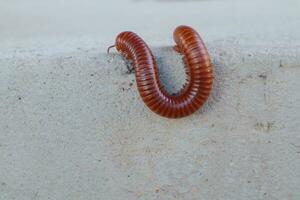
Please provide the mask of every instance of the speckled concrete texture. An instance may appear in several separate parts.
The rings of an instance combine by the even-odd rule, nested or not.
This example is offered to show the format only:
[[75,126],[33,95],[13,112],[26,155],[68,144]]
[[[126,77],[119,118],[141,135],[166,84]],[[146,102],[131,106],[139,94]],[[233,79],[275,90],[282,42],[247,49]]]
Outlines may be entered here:
[[[136,17],[135,13],[127,13],[124,18],[104,30],[102,23],[104,16],[115,2],[105,4],[103,9],[96,1],[85,3],[78,0],[72,3],[69,16],[65,13],[68,3],[54,0],[60,7],[55,17],[48,14],[55,8],[54,3],[49,1],[45,7],[33,0],[19,4],[16,0],[9,2],[1,1],[0,16],[7,14],[6,20],[0,17],[1,31],[0,70],[0,200],[21,199],[61,199],[65,200],[82,199],[116,200],[131,199],[183,199],[242,200],[277,199],[300,200],[300,81],[300,25],[299,1],[274,1],[269,11],[270,2],[222,1],[192,1],[187,3],[168,1],[131,1],[122,5],[131,8],[151,8],[156,16],[149,20],[149,24],[139,25],[140,18],[125,27],[125,20]],[[208,101],[200,111],[188,117],[175,120],[166,119],[152,113],[141,101],[135,85],[135,75],[129,70],[130,64],[114,51],[110,54],[105,53],[106,47],[113,42],[116,33],[131,27],[149,42],[158,61],[162,82],[170,92],[178,91],[184,81],[182,58],[172,50],[171,34],[176,25],[186,20],[202,33],[215,66],[215,81],[213,93]],[[21,22],[31,22],[23,32],[20,27],[11,25],[20,17]],[[184,19],[175,21],[180,7],[190,8],[190,13],[181,13]],[[95,20],[99,17],[99,24],[90,23],[91,28],[85,31],[85,21],[90,17]],[[136,11],[141,16],[151,16],[151,11]],[[150,26],[161,26],[161,31],[149,30]],[[68,28],[66,19],[74,18]],[[53,22],[59,15],[63,21]],[[164,11],[173,5],[175,10]],[[38,9],[31,13],[33,4]],[[39,19],[30,19],[31,14]],[[122,8],[117,6],[113,13]],[[109,15],[114,19],[121,16]],[[256,10],[257,6],[264,10]],[[81,31],[78,36],[76,29]]]

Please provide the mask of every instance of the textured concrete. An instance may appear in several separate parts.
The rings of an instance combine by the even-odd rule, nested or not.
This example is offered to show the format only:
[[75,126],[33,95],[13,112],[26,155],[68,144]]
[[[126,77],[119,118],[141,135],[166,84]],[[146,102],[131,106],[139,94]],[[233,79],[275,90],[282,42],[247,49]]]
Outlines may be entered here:
[[[300,200],[300,81],[300,5],[298,1],[270,1],[258,2],[236,1],[193,1],[186,3],[167,1],[132,1],[118,5],[114,2],[107,4],[94,2],[84,3],[78,0],[71,3],[57,0],[45,3],[32,0],[25,2],[0,0],[0,113],[0,200],[15,199],[61,199],[65,200],[82,199],[107,199],[112,200],[135,199],[217,199],[240,200],[277,199]],[[129,64],[116,53],[106,55],[105,50],[119,31],[132,29],[139,33],[151,44],[158,62],[162,81],[169,91],[178,91],[184,80],[181,57],[171,50],[171,34],[177,24],[190,24],[200,31],[204,38],[214,63],[216,79],[212,96],[202,109],[194,115],[178,120],[164,119],[150,112],[140,99],[136,90],[134,74],[128,71]],[[142,11],[124,13],[134,8]],[[181,11],[189,8],[187,14]]]

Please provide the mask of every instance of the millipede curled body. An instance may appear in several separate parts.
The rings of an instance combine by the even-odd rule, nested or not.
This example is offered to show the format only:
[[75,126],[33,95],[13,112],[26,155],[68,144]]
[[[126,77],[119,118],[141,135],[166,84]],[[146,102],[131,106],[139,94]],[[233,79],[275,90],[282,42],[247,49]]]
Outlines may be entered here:
[[135,33],[126,31],[121,33],[117,36],[115,44],[108,49],[115,46],[118,51],[126,58],[131,60],[134,67],[136,79],[137,87],[140,95],[145,104],[154,112],[164,117],[171,118],[180,118],[192,114],[200,108],[208,98],[211,92],[213,84],[213,67],[207,49],[198,33],[192,28],[188,26],[178,26],[174,32],[173,37],[176,44],[174,49],[185,57],[182,59],[184,60],[186,73],[186,82],[181,90],[176,94],[172,95],[168,93],[161,83],[156,62],[154,57],[148,45]]

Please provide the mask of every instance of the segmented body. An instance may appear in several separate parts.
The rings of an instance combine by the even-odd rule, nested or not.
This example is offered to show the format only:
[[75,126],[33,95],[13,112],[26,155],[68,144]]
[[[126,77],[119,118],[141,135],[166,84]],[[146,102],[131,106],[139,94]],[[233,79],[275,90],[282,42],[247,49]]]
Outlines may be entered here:
[[145,104],[154,112],[162,116],[169,118],[180,118],[192,114],[201,107],[208,98],[212,89],[213,83],[213,73],[212,64],[207,50],[202,40],[197,32],[189,26],[180,26],[175,29],[173,36],[176,43],[175,50],[184,55],[184,59],[186,66],[186,83],[181,91],[175,95],[171,95],[165,90],[160,81],[156,62],[150,49],[144,41],[139,36],[132,32],[122,32],[117,36],[115,45],[118,51],[124,56],[132,61],[135,72],[137,87],[141,97]]

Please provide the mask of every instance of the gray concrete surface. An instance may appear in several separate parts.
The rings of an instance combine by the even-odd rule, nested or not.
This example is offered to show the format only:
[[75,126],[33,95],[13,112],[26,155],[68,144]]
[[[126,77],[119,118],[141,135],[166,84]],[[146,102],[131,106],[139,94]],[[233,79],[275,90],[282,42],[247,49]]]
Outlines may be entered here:
[[[295,0],[281,1],[192,1],[185,2],[169,1],[87,1],[36,1],[0,0],[0,199],[62,199],[66,200],[81,199],[121,200],[126,199],[201,199],[256,200],[261,199],[300,200],[300,82],[300,2]],[[113,43],[116,34],[124,30],[135,30],[151,45],[158,60],[162,81],[169,91],[177,91],[184,80],[181,58],[171,50],[173,29],[180,24],[189,24],[199,30],[206,43],[214,63],[216,79],[213,94],[202,110],[191,116],[177,120],[164,119],[150,112],[139,98],[136,88],[134,74],[128,72],[125,61],[116,53],[105,54],[106,47]]]

